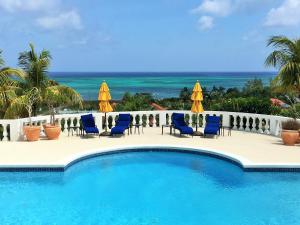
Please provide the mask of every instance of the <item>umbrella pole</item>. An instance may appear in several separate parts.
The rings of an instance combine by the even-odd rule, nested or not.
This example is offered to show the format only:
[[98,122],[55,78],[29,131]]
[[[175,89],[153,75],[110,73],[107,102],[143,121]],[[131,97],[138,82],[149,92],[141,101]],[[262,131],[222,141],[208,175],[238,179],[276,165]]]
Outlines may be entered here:
[[107,119],[106,121],[107,116],[105,111],[105,134],[107,131],[107,125],[106,123]]
[[196,133],[198,130],[198,113],[196,113]]
[[108,126],[106,125],[108,125],[106,121],[107,121],[107,116],[105,111],[105,115],[104,128],[104,132],[101,133],[100,136],[110,136],[110,132],[107,131],[108,129],[107,130]]

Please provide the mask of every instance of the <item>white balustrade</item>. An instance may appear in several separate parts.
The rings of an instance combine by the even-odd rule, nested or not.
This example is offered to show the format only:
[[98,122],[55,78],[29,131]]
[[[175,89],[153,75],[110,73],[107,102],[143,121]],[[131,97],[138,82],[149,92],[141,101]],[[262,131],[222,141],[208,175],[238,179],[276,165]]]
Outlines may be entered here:
[[[241,131],[252,132],[276,136],[280,135],[281,129],[281,123],[289,118],[278,116],[254,114],[234,112],[205,111],[205,112],[198,115],[197,122],[199,125],[199,120],[202,120],[202,127],[205,127],[206,123],[206,115],[213,115],[222,116],[222,124],[227,127],[233,125],[232,129]],[[188,122],[190,126],[195,125],[196,115],[188,111],[168,111],[145,111],[123,112],[112,112],[107,114],[106,124],[114,127],[119,113],[128,113],[132,115],[132,123],[135,124],[139,123],[143,124],[147,127],[155,127],[171,123],[171,119],[172,113],[183,113],[189,117]],[[24,140],[23,127],[29,124],[29,118],[23,118],[25,119],[5,120],[0,120],[0,124],[2,128],[2,141],[15,141]],[[68,120],[70,120],[70,127],[75,125],[74,121],[77,120],[76,126],[80,125],[81,115],[88,113],[82,113],[80,114],[61,114],[55,116],[56,121],[64,131],[62,135],[68,134]],[[45,116],[39,116],[31,118],[34,125],[42,125],[50,122],[50,115]],[[101,133],[103,125],[104,117],[104,113],[93,113],[95,120],[97,126]],[[62,120],[65,120],[64,125],[62,125]]]

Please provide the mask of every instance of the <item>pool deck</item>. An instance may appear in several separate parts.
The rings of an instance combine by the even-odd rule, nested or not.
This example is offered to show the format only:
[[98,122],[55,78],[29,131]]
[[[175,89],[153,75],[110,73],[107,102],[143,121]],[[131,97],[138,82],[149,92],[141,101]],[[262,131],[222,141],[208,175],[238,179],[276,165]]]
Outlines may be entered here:
[[112,152],[117,150],[136,149],[138,150],[140,147],[155,148],[159,147],[186,150],[206,153],[226,158],[236,162],[246,169],[300,169],[300,146],[284,146],[279,138],[266,135],[236,131],[232,131],[232,136],[228,136],[225,130],[225,137],[221,136],[216,139],[211,138],[176,136],[170,135],[167,128],[164,135],[161,134],[161,128],[146,128],[142,135],[134,134],[123,137],[96,137],[84,138],[76,136],[67,137],[64,133],[59,140],[50,141],[48,140],[41,140],[37,142],[0,142],[0,169],[4,170],[20,168],[54,168],[62,170],[79,159],[92,155]]

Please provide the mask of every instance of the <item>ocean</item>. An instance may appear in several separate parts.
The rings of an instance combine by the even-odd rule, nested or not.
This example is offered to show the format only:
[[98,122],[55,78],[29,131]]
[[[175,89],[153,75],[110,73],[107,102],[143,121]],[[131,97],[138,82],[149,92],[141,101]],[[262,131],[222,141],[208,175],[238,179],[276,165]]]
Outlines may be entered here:
[[272,72],[189,72],[159,73],[157,72],[153,73],[147,72],[139,73],[135,72],[133,73],[125,72],[121,73],[87,72],[50,72],[50,77],[62,84],[70,86],[79,92],[85,100],[96,100],[98,95],[98,91],[101,83],[104,79],[108,84],[113,99],[117,100],[121,99],[125,92],[136,93],[151,93],[154,97],[159,98],[178,97],[181,89],[185,87],[192,88],[197,80],[199,80],[202,86],[210,89],[214,86],[222,86],[226,88],[236,87],[241,89],[247,81],[256,78],[258,78],[262,80],[264,84],[269,84],[270,80],[275,77],[276,73]]

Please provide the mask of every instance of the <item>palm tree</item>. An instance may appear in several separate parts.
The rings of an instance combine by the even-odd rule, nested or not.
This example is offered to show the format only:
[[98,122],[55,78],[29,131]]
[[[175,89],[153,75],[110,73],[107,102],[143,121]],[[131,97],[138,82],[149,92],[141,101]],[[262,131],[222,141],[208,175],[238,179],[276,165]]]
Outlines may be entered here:
[[26,75],[22,70],[6,67],[4,67],[5,63],[2,57],[2,52],[0,49],[0,118],[4,117],[5,112],[9,106],[12,101],[17,97],[17,93],[21,91],[20,84],[18,79],[24,79]]
[[[36,52],[33,44],[31,42],[29,45],[30,49],[29,51],[25,51],[20,53],[19,58],[19,65],[27,74],[24,85],[24,88],[28,90],[29,89],[36,88],[38,89],[40,93],[44,93],[45,89],[47,86],[49,80],[47,74],[50,64],[52,58],[49,51],[47,50],[43,50],[39,53]],[[37,115],[37,110],[40,103],[41,102],[38,102],[34,104],[33,109],[33,115]]]
[[31,90],[36,89],[39,96],[38,101],[35,101],[32,108],[33,108],[32,114],[36,116],[38,105],[39,104],[47,105],[51,116],[50,122],[54,125],[55,121],[54,115],[59,107],[66,106],[76,105],[82,108],[82,99],[79,93],[78,93],[73,89],[69,87],[60,85],[55,81],[49,79],[47,74],[50,64],[52,58],[49,51],[45,50],[38,54],[35,51],[33,44],[30,44],[30,51],[27,51],[20,53],[19,60],[19,65],[26,71],[27,75],[21,84],[23,88],[23,93],[19,94],[19,96],[15,97],[13,103],[9,106],[5,115],[6,118],[12,118],[19,117],[24,110],[25,105],[23,100],[25,97],[27,92]]
[[47,73],[50,66],[51,60],[52,58],[49,51],[47,50],[43,50],[38,54],[35,50],[34,45],[30,43],[29,45],[31,50],[27,51],[21,52],[19,56],[19,66],[27,73],[26,84],[27,87],[32,88],[34,87],[39,89],[39,91],[43,91],[47,86],[48,82],[48,78]]
[[266,66],[270,66],[278,68],[279,72],[277,76],[274,81],[275,86],[279,86],[285,90],[289,90],[293,89],[295,91],[299,93],[300,91],[300,39],[291,40],[284,36],[272,36],[268,41],[268,46],[272,46],[276,49],[268,56],[265,62]]

